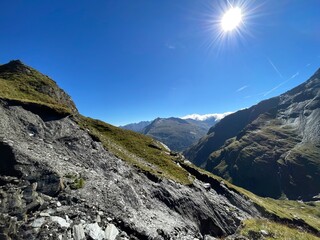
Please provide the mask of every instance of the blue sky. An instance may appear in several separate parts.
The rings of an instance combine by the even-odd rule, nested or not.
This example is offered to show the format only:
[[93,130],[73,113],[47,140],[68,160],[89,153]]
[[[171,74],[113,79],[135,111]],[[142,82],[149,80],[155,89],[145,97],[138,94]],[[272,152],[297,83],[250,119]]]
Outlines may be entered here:
[[81,113],[117,125],[160,117],[179,116],[195,113],[201,114],[234,111],[255,104],[261,100],[278,95],[307,80],[320,66],[320,0],[302,0],[228,1],[234,6],[241,5],[244,17],[243,22],[237,30],[221,36],[221,28],[219,22],[223,11],[228,5],[227,1],[171,0],[108,0],[86,1],[1,0],[0,5],[1,9],[0,22],[1,29],[0,42],[0,63],[5,63],[13,59],[19,59],[54,79],[57,83],[71,95]]

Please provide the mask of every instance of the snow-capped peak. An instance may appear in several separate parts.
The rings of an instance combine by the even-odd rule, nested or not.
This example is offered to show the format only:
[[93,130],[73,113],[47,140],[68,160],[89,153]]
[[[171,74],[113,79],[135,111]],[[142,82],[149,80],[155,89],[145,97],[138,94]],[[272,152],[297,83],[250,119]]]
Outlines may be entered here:
[[183,119],[191,119],[200,121],[204,121],[210,118],[215,118],[216,120],[220,120],[224,118],[226,116],[234,112],[227,112],[225,113],[221,113],[205,114],[202,115],[198,114],[193,114],[187,115],[183,117],[180,118]]

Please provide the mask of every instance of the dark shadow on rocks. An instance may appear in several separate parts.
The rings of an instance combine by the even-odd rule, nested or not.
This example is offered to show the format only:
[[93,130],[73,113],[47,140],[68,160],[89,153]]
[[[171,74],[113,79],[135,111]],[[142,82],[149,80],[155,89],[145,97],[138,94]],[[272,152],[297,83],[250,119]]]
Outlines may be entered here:
[[0,142],[0,175],[12,176],[16,177],[20,177],[21,175],[21,173],[15,169],[15,166],[17,163],[13,152],[11,146],[6,143],[2,142]]
[[59,111],[55,109],[45,105],[35,103],[23,102],[15,100],[7,100],[8,107],[9,106],[21,106],[26,110],[31,112],[37,115],[45,122],[50,121],[59,120],[70,115],[70,113]]

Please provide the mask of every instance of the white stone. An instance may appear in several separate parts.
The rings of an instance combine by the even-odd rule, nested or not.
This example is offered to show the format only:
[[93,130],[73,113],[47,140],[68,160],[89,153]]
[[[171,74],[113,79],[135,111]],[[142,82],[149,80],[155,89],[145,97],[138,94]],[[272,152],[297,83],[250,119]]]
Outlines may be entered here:
[[61,227],[69,228],[70,227],[70,223],[69,223],[63,218],[56,216],[52,216],[51,218],[50,216],[50,220],[53,222],[54,222],[58,223]]
[[104,212],[102,211],[98,211],[98,215],[102,216],[103,214],[104,216]]
[[73,228],[73,236],[74,240],[82,240],[86,239],[83,227],[83,225],[81,224],[77,225],[74,225]]
[[47,212],[41,212],[40,215],[42,217],[50,217],[50,214]]
[[207,235],[205,235],[204,238],[204,240],[216,240],[218,239],[211,236]]
[[59,201],[56,203],[57,207],[61,207],[62,205]]
[[119,230],[117,228],[114,224],[108,224],[106,229],[105,231],[105,235],[107,240],[115,240],[115,239],[118,235],[119,234]]
[[43,224],[45,222],[45,218],[43,217],[35,219],[31,225],[33,228],[40,228]]
[[94,240],[101,240],[105,239],[105,232],[101,229],[97,223],[92,223],[94,224],[87,224],[85,227],[85,232]]
[[260,230],[260,233],[265,236],[268,236],[269,235],[268,231],[264,230]]

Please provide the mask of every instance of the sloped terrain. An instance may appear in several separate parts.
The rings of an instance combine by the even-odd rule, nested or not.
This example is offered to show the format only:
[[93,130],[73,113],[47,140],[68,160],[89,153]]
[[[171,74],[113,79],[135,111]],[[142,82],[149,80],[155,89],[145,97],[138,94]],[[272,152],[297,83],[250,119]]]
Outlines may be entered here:
[[37,103],[38,107],[43,104],[43,110],[48,109],[44,106],[48,106],[62,114],[77,113],[77,110],[69,95],[59,88],[54,81],[47,76],[42,74],[30,67],[25,65],[20,60],[15,60],[6,64],[0,65],[0,80],[1,98],[11,100],[14,102],[14,100],[18,100],[32,108],[33,104],[31,103]]
[[308,80],[308,81],[278,97],[266,100],[248,109],[242,110],[228,116],[211,129],[203,139],[185,153],[186,157],[196,164],[234,183],[262,196],[268,196],[276,198],[303,199],[309,200],[319,194],[320,184],[320,98],[320,70]]
[[151,137],[164,143],[171,149],[178,152],[182,151],[186,149],[206,134],[210,127],[214,125],[214,120],[202,121],[198,121],[190,119],[183,119],[171,117],[172,118],[158,118],[153,121],[140,132],[144,134]]
[[195,143],[208,132],[209,129],[220,120],[213,116],[203,120],[192,119],[190,118],[178,118],[174,117],[166,118],[158,118],[154,120],[149,122],[145,121],[138,123],[129,124],[121,127],[121,128],[131,130],[151,137],[163,143],[168,146],[172,150],[178,152],[182,152]]
[[[52,95],[52,100],[24,95],[23,100],[17,97],[13,100],[0,89],[0,239],[119,239],[212,239],[212,237],[228,237],[228,239],[243,239],[238,230],[244,220],[251,220],[255,222],[259,219],[271,221],[279,227],[285,225],[301,234],[301,240],[310,235],[314,238],[320,234],[320,216],[318,203],[305,204],[301,203],[260,198],[245,190],[228,183],[217,177],[195,167],[183,159],[181,155],[175,154],[160,143],[148,137],[112,126],[97,120],[83,117],[74,110],[74,103],[63,105],[67,110],[62,113],[55,107],[61,103],[57,93]],[[21,69],[18,81],[23,82],[23,68],[30,68],[17,61]],[[257,223],[254,231],[260,231]],[[0,79],[1,84],[9,79]],[[248,234],[244,226],[243,235]],[[62,91],[56,86],[58,92]],[[253,224],[248,225],[251,229]]]
[[128,124],[123,126],[120,126],[120,128],[121,128],[133,131],[140,133],[142,133],[144,128],[148,126],[152,121],[140,121],[142,122]]
[[160,118],[155,119],[151,124],[144,128],[143,134],[150,136],[164,143],[171,149],[175,151],[181,151],[185,149],[189,146],[196,141],[206,133],[207,129],[198,127],[197,125],[190,123],[186,120],[181,119],[171,117],[173,118],[168,118],[164,119]]

